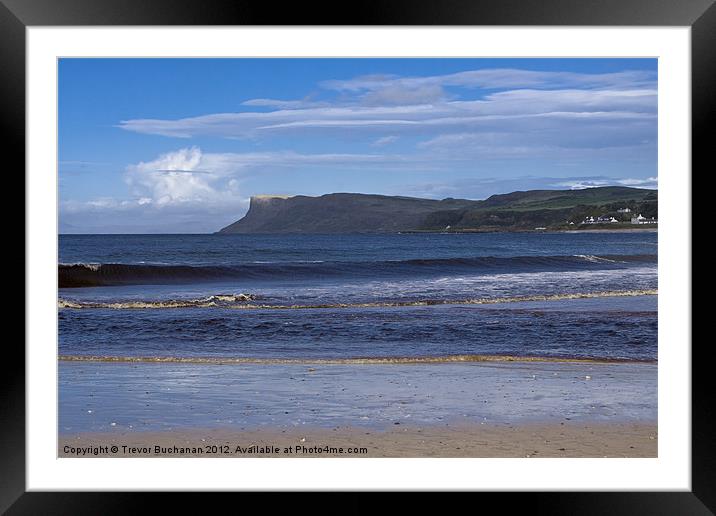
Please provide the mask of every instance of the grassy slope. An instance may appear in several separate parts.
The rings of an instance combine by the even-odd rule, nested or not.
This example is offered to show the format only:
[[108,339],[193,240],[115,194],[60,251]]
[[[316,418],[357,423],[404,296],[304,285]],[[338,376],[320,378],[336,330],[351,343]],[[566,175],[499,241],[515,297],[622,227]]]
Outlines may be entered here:
[[657,216],[657,193],[651,190],[622,187],[603,187],[571,191],[539,190],[492,196],[474,207],[469,209],[444,210],[435,212],[426,218],[421,228],[425,230],[438,230],[450,226],[450,230],[488,230],[533,229],[537,227],[559,228],[570,227],[568,222],[573,221],[576,225],[586,217],[607,215],[627,223],[631,215],[618,214],[617,209],[627,207],[647,217]]
[[[496,195],[482,201],[449,198],[442,201],[404,197],[342,193],[324,195],[320,197],[297,196],[288,198],[254,198],[249,212],[245,217],[221,230],[227,233],[332,233],[422,231],[442,231],[448,226],[455,231],[493,231],[532,230],[537,227],[556,229],[573,228],[587,216],[613,215],[627,223],[630,215],[617,214],[617,209],[627,207],[647,217],[657,216],[657,191],[624,187],[601,187],[581,190],[537,190]],[[568,225],[568,221],[575,221],[575,226]]]

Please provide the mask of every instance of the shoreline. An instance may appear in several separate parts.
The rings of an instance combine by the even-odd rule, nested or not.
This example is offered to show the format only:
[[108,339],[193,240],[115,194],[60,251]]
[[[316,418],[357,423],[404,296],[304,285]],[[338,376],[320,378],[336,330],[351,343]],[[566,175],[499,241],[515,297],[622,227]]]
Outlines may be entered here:
[[239,430],[225,428],[159,431],[81,433],[68,435],[61,434],[58,439],[58,457],[76,458],[115,457],[272,458],[343,457],[371,458],[376,457],[473,457],[477,458],[614,457],[658,457],[658,435],[656,422],[578,423],[566,420],[558,423],[488,424],[472,424],[405,426],[387,430],[380,430],[352,427],[282,429],[278,428]]
[[[567,233],[571,234],[588,233],[596,234],[599,233],[658,233],[658,228],[651,227],[649,228],[615,228],[601,227],[603,228],[585,229],[573,229],[568,228],[560,229],[556,228],[536,229],[507,229],[503,230],[493,229],[484,229],[446,230],[412,230],[400,231],[395,234],[474,234],[497,233],[508,233],[512,234],[521,233],[540,233],[544,234]],[[365,235],[371,233],[361,233]]]
[[299,359],[283,358],[235,357],[220,357],[124,356],[62,355],[58,355],[58,362],[138,363],[174,363],[181,364],[246,365],[354,365],[427,364],[476,363],[487,362],[507,364],[550,363],[609,365],[614,364],[641,364],[658,365],[658,360],[649,359],[591,358],[568,357],[524,356],[500,355],[461,355],[439,356],[391,357],[314,358],[303,358]]
[[[344,235],[372,235],[427,234],[504,233],[585,233],[653,232],[658,232],[658,228],[628,228],[623,227],[611,229],[607,228],[585,229],[558,229],[554,228],[542,230],[528,229],[507,229],[503,230],[493,229],[471,229],[446,231],[442,230],[407,230],[391,232],[354,232],[332,233],[302,233],[298,232],[290,233],[232,233],[219,231],[203,233],[160,233],[160,235],[201,236],[264,235],[274,236],[291,235],[325,235],[329,236]],[[58,233],[59,236],[118,236],[135,235],[146,236],[146,234],[136,233]]]

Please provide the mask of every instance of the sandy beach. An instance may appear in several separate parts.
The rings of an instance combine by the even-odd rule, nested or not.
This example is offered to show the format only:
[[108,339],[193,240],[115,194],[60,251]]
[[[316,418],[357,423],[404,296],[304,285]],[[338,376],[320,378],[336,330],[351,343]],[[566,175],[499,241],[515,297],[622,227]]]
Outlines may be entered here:
[[656,363],[536,362],[483,362],[448,364],[278,365],[249,364],[232,365],[82,362],[60,362],[60,397],[63,404],[58,445],[59,457],[136,457],[143,456],[240,457],[274,456],[281,457],[653,457],[657,456]]
[[329,429],[317,428],[294,430],[259,430],[238,432],[224,429],[191,430],[166,432],[135,432],[91,433],[60,437],[57,455],[61,457],[203,457],[218,458],[277,457],[477,457],[532,458],[559,457],[657,457],[658,441],[656,424],[634,423],[588,424],[565,421],[558,424],[496,425],[474,425],[403,427],[383,431],[350,427]]

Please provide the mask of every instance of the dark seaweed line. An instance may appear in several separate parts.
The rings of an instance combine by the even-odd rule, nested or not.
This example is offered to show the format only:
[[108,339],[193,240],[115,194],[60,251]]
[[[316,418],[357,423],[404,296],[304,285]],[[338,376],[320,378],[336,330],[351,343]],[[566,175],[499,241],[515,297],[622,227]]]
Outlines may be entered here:
[[649,359],[601,358],[567,357],[548,357],[505,355],[474,355],[465,355],[400,357],[362,357],[340,358],[267,358],[243,357],[187,357],[143,356],[139,357],[111,356],[59,355],[58,361],[75,362],[139,363],[170,363],[193,364],[236,365],[250,364],[263,365],[334,365],[387,364],[427,364],[452,363],[507,362],[531,362],[608,364],[621,363],[657,364],[657,360]]

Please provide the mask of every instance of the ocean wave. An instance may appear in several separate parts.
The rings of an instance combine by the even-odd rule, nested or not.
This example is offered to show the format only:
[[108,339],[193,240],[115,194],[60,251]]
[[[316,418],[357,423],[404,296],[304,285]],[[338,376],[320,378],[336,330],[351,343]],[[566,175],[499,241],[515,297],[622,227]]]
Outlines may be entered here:
[[602,257],[593,255],[574,255],[575,257],[583,259],[592,262],[597,263],[601,262],[612,263],[627,263],[617,260],[611,259],[606,257]]
[[577,258],[594,263],[620,263],[624,264],[633,263],[657,263],[657,255],[604,255],[600,256],[592,255],[573,255]]
[[510,297],[493,297],[458,299],[426,299],[406,301],[368,302],[361,303],[289,304],[260,304],[251,302],[261,298],[253,294],[219,295],[196,299],[172,300],[136,300],[111,302],[81,301],[59,298],[57,307],[64,309],[155,309],[178,308],[217,308],[267,310],[306,309],[378,308],[434,306],[439,305],[477,305],[539,301],[552,301],[576,299],[615,297],[629,297],[649,295],[659,295],[656,289],[640,289],[638,290],[627,290],[516,296]]
[[244,303],[258,299],[258,297],[252,294],[221,294],[195,299],[163,300],[140,300],[109,302],[81,302],[59,298],[58,303],[59,308],[79,309],[84,308],[127,309],[150,309],[173,308],[199,308],[220,307],[237,306],[237,304]]
[[323,358],[265,358],[243,357],[187,357],[165,356],[102,356],[80,355],[59,355],[57,360],[73,362],[168,363],[210,364],[229,364],[298,365],[367,364],[415,364],[448,363],[503,362],[552,362],[575,363],[623,363],[627,362],[656,363],[656,360],[648,359],[570,357],[542,356],[499,355],[472,355],[375,357]]
[[138,284],[195,283],[226,280],[316,279],[335,277],[398,277],[403,276],[460,273],[482,273],[560,271],[624,267],[632,264],[657,263],[657,255],[577,255],[571,256],[464,257],[373,261],[314,261],[259,263],[246,263],[234,265],[162,265],[109,263],[105,264],[87,263],[58,264],[58,283],[60,288],[70,288]]

